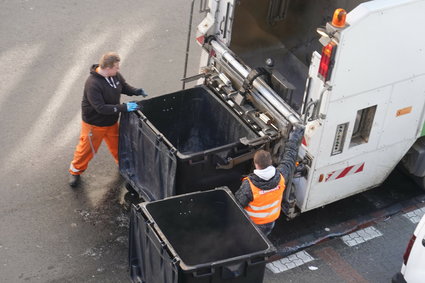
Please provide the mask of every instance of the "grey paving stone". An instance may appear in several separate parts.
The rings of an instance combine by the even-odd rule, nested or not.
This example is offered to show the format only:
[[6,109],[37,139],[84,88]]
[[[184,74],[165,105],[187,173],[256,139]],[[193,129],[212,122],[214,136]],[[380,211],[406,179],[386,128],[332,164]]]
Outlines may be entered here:
[[314,258],[309,254],[305,251],[301,251],[297,253],[273,262],[266,264],[267,269],[268,269],[274,273],[280,273],[287,270],[300,266],[306,263],[314,260]]
[[372,226],[371,226],[364,229],[356,231],[350,234],[346,235],[341,238],[345,244],[351,247],[365,242],[367,241],[383,235],[379,230]]
[[415,224],[419,223],[420,220],[425,213],[425,207],[419,209],[417,209],[413,211],[403,214],[403,216],[410,220],[411,222]]

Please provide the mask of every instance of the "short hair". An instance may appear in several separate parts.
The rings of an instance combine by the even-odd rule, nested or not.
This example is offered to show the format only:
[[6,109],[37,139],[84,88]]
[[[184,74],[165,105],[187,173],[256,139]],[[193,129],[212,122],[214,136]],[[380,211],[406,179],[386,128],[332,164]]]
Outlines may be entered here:
[[110,52],[103,54],[99,61],[99,64],[100,68],[104,69],[106,68],[110,68],[114,67],[114,64],[118,62],[120,62],[120,56],[115,52]]
[[260,169],[264,169],[272,165],[272,160],[271,155],[268,151],[262,150],[258,150],[254,155],[254,164],[256,164],[259,168]]

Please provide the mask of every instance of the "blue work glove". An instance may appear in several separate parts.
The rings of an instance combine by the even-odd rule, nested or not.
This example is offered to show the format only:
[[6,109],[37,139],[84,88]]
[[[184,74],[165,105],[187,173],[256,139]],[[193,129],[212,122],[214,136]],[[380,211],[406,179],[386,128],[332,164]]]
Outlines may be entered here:
[[304,135],[305,130],[305,126],[301,124],[296,124],[293,129],[290,135],[289,139],[291,140],[300,141]]
[[137,103],[133,102],[129,102],[127,103],[126,104],[128,113],[129,112],[136,111],[139,107]]
[[136,90],[136,94],[139,96],[147,97],[149,95],[147,94],[146,94],[144,90],[141,88],[140,88]]

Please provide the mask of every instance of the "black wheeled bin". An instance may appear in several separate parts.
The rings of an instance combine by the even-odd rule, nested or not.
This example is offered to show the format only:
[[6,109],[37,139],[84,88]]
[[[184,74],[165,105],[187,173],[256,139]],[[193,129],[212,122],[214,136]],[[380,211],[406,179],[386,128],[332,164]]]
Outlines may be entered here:
[[221,186],[228,186],[233,192],[239,187],[242,175],[250,172],[252,165],[252,156],[256,149],[263,146],[265,142],[250,146],[242,144],[240,139],[255,140],[260,136],[245,123],[221,100],[205,86],[200,86],[193,88],[141,101],[142,111],[123,113],[120,124],[119,163],[121,173],[136,191],[147,200],[156,200],[173,195],[214,188]]
[[129,259],[131,279],[135,282],[152,283],[214,283],[218,282],[235,283],[259,283],[263,282],[266,260],[276,252],[275,248],[250,220],[243,210],[236,202],[230,190],[226,188],[220,188],[212,190],[185,194],[151,202],[145,202],[132,207],[130,222]]

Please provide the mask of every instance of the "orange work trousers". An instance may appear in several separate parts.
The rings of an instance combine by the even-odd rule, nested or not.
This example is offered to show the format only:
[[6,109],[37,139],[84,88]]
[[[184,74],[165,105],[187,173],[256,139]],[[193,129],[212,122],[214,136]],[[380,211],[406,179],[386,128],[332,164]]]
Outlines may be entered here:
[[116,163],[118,163],[118,152],[119,130],[118,122],[111,126],[102,127],[91,125],[82,121],[82,125],[80,137],[79,142],[76,148],[73,159],[69,168],[69,172],[74,175],[79,175],[83,173],[87,168],[90,161],[94,156],[98,149],[101,144],[102,140],[105,140],[110,152],[114,158]]

